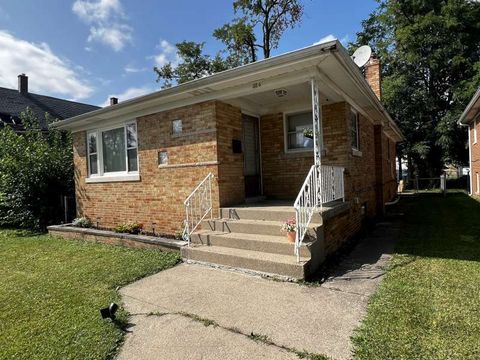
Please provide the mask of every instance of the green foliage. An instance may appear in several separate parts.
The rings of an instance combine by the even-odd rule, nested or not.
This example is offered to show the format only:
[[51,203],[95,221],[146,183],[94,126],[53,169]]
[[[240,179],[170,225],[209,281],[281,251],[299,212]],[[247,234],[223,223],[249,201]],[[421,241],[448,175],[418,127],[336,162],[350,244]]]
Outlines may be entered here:
[[411,1],[379,0],[379,7],[362,23],[363,29],[357,35],[356,44],[351,44],[351,48],[368,43],[383,62],[383,101],[387,109],[397,121],[406,138],[406,142],[400,147],[400,152],[407,156],[420,174],[437,175],[442,170],[444,163],[463,163],[467,162],[466,131],[457,125],[459,116],[480,83],[480,2],[460,0]]
[[0,341],[0,359],[60,359],[64,360],[83,359],[112,359],[125,333],[117,324],[127,324],[127,314],[120,305],[116,324],[100,318],[99,309],[113,302],[121,304],[121,298],[115,289],[143,277],[175,265],[179,260],[179,254],[148,250],[135,249],[49,237],[45,235],[35,237],[24,232],[0,230],[0,272],[2,276],[2,286],[0,286],[0,301],[2,308],[0,315],[1,332]]
[[226,24],[221,27],[214,30],[213,35],[214,37],[224,43],[229,54],[239,62],[245,64],[251,62],[255,62],[257,59],[257,52],[256,37],[252,26],[246,18],[234,19],[231,23]]
[[[31,110],[27,109],[20,117],[26,131],[16,134],[8,125],[0,129],[0,226],[8,226],[24,228],[43,229],[48,225],[60,222],[63,216],[61,208],[62,195],[71,195],[73,191],[73,164],[72,143],[70,134],[55,130],[47,131],[41,131],[38,124],[38,120]],[[47,122],[52,122],[51,118],[46,116]]]
[[138,223],[132,222],[128,222],[126,223],[117,225],[113,230],[118,233],[120,233],[139,234],[141,231],[143,227],[143,225]]
[[480,203],[462,193],[443,196],[425,195],[415,199],[403,200],[396,212],[405,214],[405,218],[397,228],[401,230],[394,256],[386,276],[375,295],[370,299],[367,316],[353,338],[355,359],[480,359],[480,324],[477,317],[480,312],[480,298],[478,294],[478,285],[480,281],[480,224],[478,220],[480,213]]
[[239,65],[232,57],[223,58],[219,52],[213,59],[208,55],[204,54],[203,50],[205,43],[197,43],[189,41],[184,41],[176,44],[177,54],[180,60],[178,65],[168,63],[160,67],[154,67],[157,77],[157,82],[162,82],[162,88],[167,88],[176,83],[180,84],[189,81],[201,78],[212,74]]
[[[234,0],[233,5],[235,15],[239,16],[230,22],[214,30],[213,36],[225,45],[225,49],[219,52],[213,57],[203,53],[205,42],[199,43],[188,41],[184,41],[176,44],[177,53],[179,60],[178,64],[168,63],[160,67],[153,67],[157,77],[157,82],[161,83],[162,88],[167,88],[175,84],[180,84],[248,63],[256,61],[258,57],[258,49],[262,50],[265,58],[270,57],[271,50],[277,48],[282,35],[288,28],[292,28],[300,23],[303,12],[303,6],[299,0]],[[256,42],[259,37],[261,42]]]
[[75,218],[72,223],[73,226],[83,228],[91,228],[93,225],[92,221],[86,217],[82,217],[80,218]]
[[[214,36],[225,44],[228,50],[248,62],[257,60],[257,49],[262,50],[264,58],[269,58],[271,55],[271,50],[277,48],[280,40],[286,29],[295,27],[301,20],[303,13],[303,4],[298,0],[235,0],[233,3],[234,13],[240,17],[227,24],[222,27],[215,30]],[[261,43],[256,42],[257,38],[261,38]]]

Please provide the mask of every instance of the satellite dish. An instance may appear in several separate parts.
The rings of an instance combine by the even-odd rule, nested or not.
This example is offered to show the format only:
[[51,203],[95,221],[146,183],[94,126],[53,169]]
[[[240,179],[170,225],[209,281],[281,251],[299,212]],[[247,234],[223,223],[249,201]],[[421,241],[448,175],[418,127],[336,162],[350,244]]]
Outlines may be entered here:
[[367,45],[366,45],[359,47],[354,53],[351,58],[359,68],[363,67],[369,60],[371,56],[372,52],[371,48]]

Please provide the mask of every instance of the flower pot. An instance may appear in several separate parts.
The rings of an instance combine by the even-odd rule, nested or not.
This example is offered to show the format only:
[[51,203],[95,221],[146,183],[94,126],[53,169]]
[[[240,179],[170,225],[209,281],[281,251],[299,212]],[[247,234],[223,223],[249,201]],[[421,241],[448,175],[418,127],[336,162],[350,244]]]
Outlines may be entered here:
[[291,231],[287,232],[287,238],[289,243],[295,243],[296,237],[296,232],[294,231]]

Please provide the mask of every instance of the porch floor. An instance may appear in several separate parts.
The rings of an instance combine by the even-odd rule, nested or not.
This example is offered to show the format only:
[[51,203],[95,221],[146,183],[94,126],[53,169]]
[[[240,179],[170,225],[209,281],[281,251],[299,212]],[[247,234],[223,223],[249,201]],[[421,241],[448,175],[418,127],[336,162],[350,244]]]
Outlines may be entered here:
[[[265,200],[254,202],[249,202],[236,205],[225,208],[236,208],[249,209],[269,211],[293,211],[294,205],[295,200],[283,200],[265,199]],[[323,205],[322,209],[318,212],[322,213],[327,212],[344,204],[343,200],[337,200]]]

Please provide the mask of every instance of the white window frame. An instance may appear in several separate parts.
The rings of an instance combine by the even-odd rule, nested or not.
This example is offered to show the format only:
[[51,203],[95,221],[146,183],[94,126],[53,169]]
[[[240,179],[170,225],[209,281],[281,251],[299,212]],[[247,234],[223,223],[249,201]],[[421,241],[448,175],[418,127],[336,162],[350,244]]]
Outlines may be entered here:
[[[139,163],[138,140],[138,128],[137,121],[133,120],[92,130],[87,131],[87,165],[88,173],[87,182],[123,181],[139,181]],[[103,138],[102,133],[111,130],[122,128],[124,128],[125,154],[126,171],[108,172],[104,172],[103,153]],[[96,134],[97,156],[97,164],[98,174],[90,174],[90,156],[89,137],[92,133]],[[127,127],[134,124],[137,134],[137,147],[128,147],[127,136]],[[137,158],[137,171],[128,171],[128,150],[131,150],[136,148]]]
[[477,123],[478,119],[475,119],[473,123],[472,122],[473,132],[473,144],[477,144]]
[[[183,120],[181,119],[175,119],[171,121],[172,131],[172,135],[179,135],[183,133]],[[175,123],[179,123],[180,125],[180,129],[179,131],[175,131]]]
[[288,112],[284,112],[283,114],[283,118],[284,140],[284,149],[285,153],[297,153],[314,152],[314,147],[310,148],[305,148],[289,149],[288,146],[288,137],[289,133],[288,128],[288,117],[291,116],[301,114],[308,113],[312,114],[312,131],[313,129],[313,116],[312,109],[310,108],[305,108],[305,109]]
[[[352,145],[351,144],[352,150],[359,152],[361,151],[360,146],[360,117],[358,111],[352,107],[350,110],[350,116],[349,118],[350,126],[352,126],[351,115],[352,113],[355,114],[356,132],[356,147]],[[352,144],[352,136],[353,130],[351,127],[350,132],[350,141]]]

